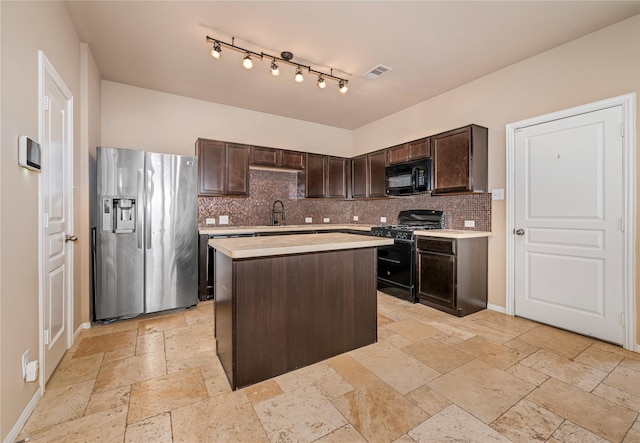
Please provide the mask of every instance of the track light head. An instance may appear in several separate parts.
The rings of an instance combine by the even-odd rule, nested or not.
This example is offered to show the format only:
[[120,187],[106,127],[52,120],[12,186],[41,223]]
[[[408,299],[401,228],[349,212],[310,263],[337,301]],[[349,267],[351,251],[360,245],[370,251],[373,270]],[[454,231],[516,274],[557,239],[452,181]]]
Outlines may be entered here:
[[339,83],[339,92],[343,94],[347,92],[348,90],[347,82],[343,80],[342,79]]
[[271,70],[272,75],[277,76],[281,73],[280,72],[278,65],[275,60],[276,59],[273,59],[270,70]]
[[253,65],[250,54],[248,53],[246,53],[246,55],[243,60],[242,64],[245,69],[252,69]]
[[211,56],[215,58],[216,59],[220,59],[221,57],[221,46],[219,42],[215,41],[214,42],[213,47],[211,51],[210,52]]
[[296,83],[297,82],[300,83],[304,81],[304,77],[301,69],[298,65],[294,79]]
[[327,84],[326,81],[322,75],[319,75],[318,77],[317,84],[318,88],[322,89],[326,88]]

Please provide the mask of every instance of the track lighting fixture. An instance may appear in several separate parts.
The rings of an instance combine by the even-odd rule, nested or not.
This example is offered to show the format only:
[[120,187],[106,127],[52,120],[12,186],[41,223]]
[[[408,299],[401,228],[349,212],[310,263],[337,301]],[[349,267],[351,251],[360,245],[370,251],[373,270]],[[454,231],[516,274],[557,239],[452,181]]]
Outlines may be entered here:
[[281,73],[280,72],[278,65],[274,59],[271,64],[271,68],[270,68],[272,75],[277,76]]
[[214,42],[213,47],[210,53],[214,58],[219,59],[221,58],[221,47],[219,42],[215,41]]
[[243,60],[242,64],[245,69],[248,69],[246,70],[252,69],[253,65],[250,54],[248,53],[247,53]]
[[250,69],[254,66],[252,56],[261,60],[265,57],[272,60],[270,67],[271,74],[277,77],[280,73],[278,62],[287,64],[296,68],[294,80],[299,83],[304,81],[303,69],[309,73],[318,75],[317,82],[318,88],[322,89],[326,88],[326,79],[330,79],[334,81],[338,82],[339,91],[343,94],[348,91],[348,80],[333,75],[333,69],[331,69],[329,74],[318,71],[306,65],[292,61],[293,57],[293,53],[286,51],[282,52],[279,57],[262,52],[258,53],[235,45],[235,37],[232,37],[231,43],[227,43],[207,36],[205,42],[214,44],[210,54],[217,59],[221,59],[221,47],[224,46],[244,54],[242,64],[245,69]]

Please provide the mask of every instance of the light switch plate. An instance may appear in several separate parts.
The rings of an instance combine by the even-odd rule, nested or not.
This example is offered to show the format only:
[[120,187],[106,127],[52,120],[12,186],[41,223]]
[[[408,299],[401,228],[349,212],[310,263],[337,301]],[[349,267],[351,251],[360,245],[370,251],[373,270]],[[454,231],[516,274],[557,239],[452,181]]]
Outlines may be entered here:
[[326,217],[324,219],[323,217],[323,221],[324,223],[328,223],[330,222],[330,218]]
[[380,221],[381,223],[385,223],[387,222],[387,218],[385,217],[380,217]]
[[211,225],[215,225],[216,223],[216,219],[214,218],[206,218],[206,221],[205,219],[206,224]]
[[230,223],[229,222],[229,216],[227,215],[220,215],[219,218],[219,224],[221,225]]
[[305,223],[312,223],[312,217],[305,217]]
[[492,195],[492,200],[504,200],[504,189],[493,189],[491,193]]
[[359,221],[359,216],[355,215],[353,217],[353,221]]
[[475,227],[475,221],[473,220],[465,220],[464,223],[464,227],[473,228]]

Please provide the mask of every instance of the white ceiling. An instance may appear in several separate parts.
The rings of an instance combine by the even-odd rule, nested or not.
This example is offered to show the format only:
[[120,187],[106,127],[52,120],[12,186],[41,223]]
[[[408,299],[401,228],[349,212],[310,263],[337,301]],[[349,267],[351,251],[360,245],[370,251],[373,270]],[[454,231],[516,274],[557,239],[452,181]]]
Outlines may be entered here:
[[[83,42],[88,43],[103,79],[183,96],[349,129],[354,129],[435,96],[509,65],[640,13],[640,1],[257,1],[84,1],[66,1],[72,20]],[[329,81],[326,90],[317,89],[315,75],[306,75],[302,84],[293,82],[295,68],[281,64],[281,75],[275,78],[269,74],[270,60],[255,61],[252,71],[241,68],[242,54],[223,48],[223,59],[215,60],[208,54],[212,46],[204,41],[206,35],[229,42],[234,36],[236,45],[255,51],[278,55],[283,51],[293,52],[294,60],[325,73],[334,68],[334,74],[349,80],[349,93],[339,95],[336,82]],[[379,63],[394,69],[375,81],[361,76]]]

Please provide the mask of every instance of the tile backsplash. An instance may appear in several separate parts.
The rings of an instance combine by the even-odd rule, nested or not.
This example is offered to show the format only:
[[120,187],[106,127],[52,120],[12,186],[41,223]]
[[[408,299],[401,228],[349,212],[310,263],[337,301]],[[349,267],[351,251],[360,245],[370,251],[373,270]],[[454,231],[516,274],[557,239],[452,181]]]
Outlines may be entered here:
[[[271,224],[271,211],[274,200],[284,201],[287,225],[305,224],[305,218],[311,217],[314,224],[321,224],[325,218],[329,218],[329,223],[336,224],[358,223],[363,224],[396,224],[399,211],[409,209],[436,209],[445,211],[445,228],[450,229],[469,229],[483,231],[491,231],[491,194],[482,194],[443,196],[433,197],[429,194],[380,199],[362,200],[306,199],[300,196],[297,174],[290,172],[268,171],[251,169],[250,174],[250,196],[242,198],[212,197],[198,197],[199,227],[214,227],[206,224],[206,218],[215,218],[217,227],[220,216],[229,216],[229,226],[254,226]],[[465,220],[474,221],[476,228],[464,228]],[[380,223],[380,217],[386,217],[386,223]],[[353,222],[353,216],[358,216],[359,221]]]

